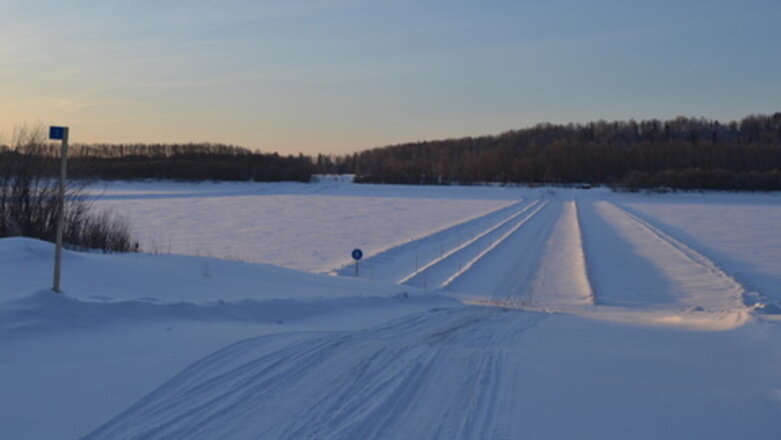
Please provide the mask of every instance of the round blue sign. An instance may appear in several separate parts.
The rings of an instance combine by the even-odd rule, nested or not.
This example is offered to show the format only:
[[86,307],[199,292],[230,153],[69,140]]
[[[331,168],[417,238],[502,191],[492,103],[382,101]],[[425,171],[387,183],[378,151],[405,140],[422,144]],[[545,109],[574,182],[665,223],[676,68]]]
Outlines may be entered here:
[[363,255],[363,252],[359,249],[354,249],[352,252],[352,258],[356,260],[356,261],[361,259]]

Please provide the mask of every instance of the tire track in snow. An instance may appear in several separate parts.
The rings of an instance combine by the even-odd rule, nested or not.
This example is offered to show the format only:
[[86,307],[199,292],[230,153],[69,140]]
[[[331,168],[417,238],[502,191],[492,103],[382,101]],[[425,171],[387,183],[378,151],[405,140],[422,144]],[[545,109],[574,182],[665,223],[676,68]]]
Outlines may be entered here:
[[397,281],[398,284],[403,284],[412,279],[418,276],[433,266],[447,259],[458,252],[468,247],[479,240],[510,222],[539,203],[539,201],[534,201],[517,212],[504,219],[485,230],[477,234],[470,239],[451,249],[439,257],[432,260],[423,266]]
[[[421,264],[425,265],[453,249],[461,246],[463,240],[478,234],[488,228],[508,220],[517,215],[519,210],[523,210],[530,202],[524,200],[512,203],[425,235],[412,238],[401,244],[397,244],[380,251],[373,252],[361,261],[361,265],[364,269],[361,276],[366,277],[367,272],[372,279],[396,282],[413,272],[417,271]],[[336,274],[347,276],[354,276],[354,266],[352,262],[333,270]]]
[[472,268],[450,284],[448,289],[452,291],[477,295],[481,303],[512,302],[513,307],[528,303],[531,284],[539,268],[546,244],[550,237],[556,220],[560,214],[562,204],[554,200],[548,206],[491,252],[474,264]]
[[503,438],[523,432],[523,423],[517,413],[519,394],[513,379],[520,375],[524,364],[508,348],[522,343],[524,333],[545,318],[544,314],[502,310],[493,308],[460,307],[453,309],[434,310],[403,318],[373,329],[351,332],[285,334],[249,339],[217,352],[187,368],[173,379],[85,438],[89,440],[106,439],[228,438],[239,439],[271,438],[280,439],[324,438],[341,439],[370,438]]
[[483,234],[444,258],[437,260],[435,264],[430,265],[423,270],[416,273],[405,281],[405,284],[435,289],[447,287],[452,282],[472,268],[476,262],[483,258],[524,225],[547,205],[547,201],[536,200],[530,204],[516,217]]
[[[591,284],[582,238],[578,203],[573,200],[555,200],[546,202],[551,205],[539,219],[530,224],[529,228],[517,229],[496,242],[490,250],[493,254],[483,255],[471,262],[470,271],[453,276],[453,290],[476,295],[468,302],[484,305],[493,305],[520,308],[530,307],[543,310],[563,310],[594,304],[594,291]],[[525,221],[531,220],[532,214]]]
[[[717,266],[713,261],[629,211],[610,202],[604,201],[599,203],[598,209],[603,210],[607,217],[615,220],[613,226],[623,231],[634,243],[642,255],[654,263],[673,283],[681,306],[698,307],[714,311],[728,311],[744,307],[743,298],[747,291],[744,286]],[[621,223],[622,218],[625,222]]]
[[447,279],[442,285],[442,287],[446,287],[452,283],[456,279],[472,268],[475,264],[508,239],[511,235],[515,233],[531,219],[539,213],[542,209],[546,207],[549,202],[545,201],[537,204],[534,210],[520,221],[511,229],[492,243],[484,250],[475,257],[469,261],[461,268]]

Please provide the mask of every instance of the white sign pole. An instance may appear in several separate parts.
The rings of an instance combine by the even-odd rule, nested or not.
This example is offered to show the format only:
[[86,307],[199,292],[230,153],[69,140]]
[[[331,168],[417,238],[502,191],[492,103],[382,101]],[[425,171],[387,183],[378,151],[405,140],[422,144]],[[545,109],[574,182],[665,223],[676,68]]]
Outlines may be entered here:
[[64,214],[65,206],[65,183],[67,175],[67,161],[68,139],[69,130],[68,127],[62,127],[61,148],[60,178],[58,196],[58,206],[56,232],[56,242],[54,267],[53,288],[53,292],[60,293],[61,264],[63,240]]

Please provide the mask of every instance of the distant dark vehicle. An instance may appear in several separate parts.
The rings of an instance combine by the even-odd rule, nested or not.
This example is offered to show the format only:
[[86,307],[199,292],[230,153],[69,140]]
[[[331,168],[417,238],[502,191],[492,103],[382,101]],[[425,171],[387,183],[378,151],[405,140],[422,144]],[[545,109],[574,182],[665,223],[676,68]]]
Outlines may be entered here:
[[575,187],[577,189],[591,189],[593,185],[589,184],[585,183],[586,184],[576,184]]

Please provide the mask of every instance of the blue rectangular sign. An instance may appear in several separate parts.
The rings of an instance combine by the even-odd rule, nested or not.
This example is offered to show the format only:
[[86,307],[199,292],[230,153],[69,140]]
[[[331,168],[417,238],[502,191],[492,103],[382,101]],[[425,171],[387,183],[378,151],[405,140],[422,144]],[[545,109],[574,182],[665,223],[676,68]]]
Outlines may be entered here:
[[65,133],[65,127],[57,126],[50,126],[49,135],[49,139],[56,140],[60,140],[64,139]]

